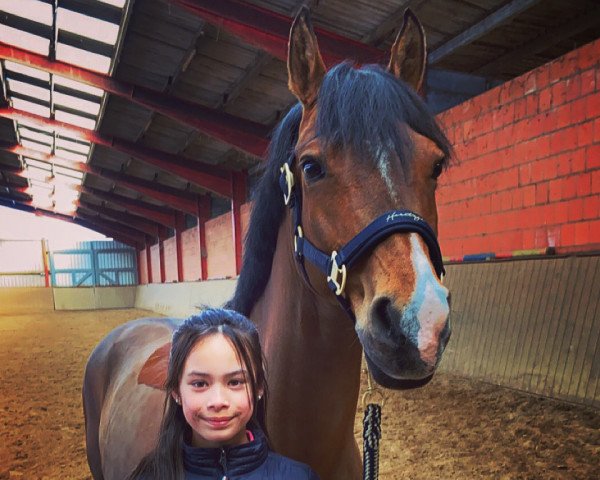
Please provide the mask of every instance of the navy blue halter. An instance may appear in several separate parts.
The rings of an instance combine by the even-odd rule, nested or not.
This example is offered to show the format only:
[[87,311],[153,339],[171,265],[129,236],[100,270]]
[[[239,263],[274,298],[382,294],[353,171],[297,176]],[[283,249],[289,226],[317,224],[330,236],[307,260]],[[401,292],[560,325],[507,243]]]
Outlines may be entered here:
[[279,182],[284,196],[284,201],[292,210],[294,226],[294,251],[306,281],[310,284],[304,265],[304,258],[312,263],[327,276],[327,283],[346,312],[355,322],[355,318],[348,301],[343,295],[348,270],[365,254],[392,234],[412,232],[417,233],[423,238],[428,248],[431,261],[439,278],[445,274],[441,251],[435,234],[426,221],[419,215],[408,210],[395,210],[384,213],[373,221],[338,251],[334,251],[329,255],[315,247],[303,234],[301,223],[302,198],[297,192],[292,171],[292,165],[296,157],[292,154],[282,166]]

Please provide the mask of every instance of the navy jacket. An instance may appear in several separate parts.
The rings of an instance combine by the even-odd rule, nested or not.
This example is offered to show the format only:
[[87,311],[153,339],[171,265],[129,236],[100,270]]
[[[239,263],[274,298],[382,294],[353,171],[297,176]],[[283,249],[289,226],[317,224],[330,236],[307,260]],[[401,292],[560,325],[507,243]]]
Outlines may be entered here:
[[183,457],[186,474],[185,480],[222,480],[225,475],[228,480],[319,480],[319,476],[306,465],[270,451],[264,434],[259,430],[253,432],[255,436],[253,441],[238,446],[219,448],[194,448],[184,443]]

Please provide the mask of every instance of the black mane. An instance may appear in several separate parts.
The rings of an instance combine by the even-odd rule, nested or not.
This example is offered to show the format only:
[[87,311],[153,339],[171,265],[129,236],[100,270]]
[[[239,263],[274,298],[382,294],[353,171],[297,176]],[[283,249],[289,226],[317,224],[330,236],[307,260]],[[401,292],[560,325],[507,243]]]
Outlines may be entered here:
[[[411,160],[412,145],[406,131],[398,128],[399,123],[407,124],[413,130],[433,140],[449,159],[451,150],[450,144],[420,97],[405,84],[378,66],[370,65],[357,69],[348,63],[341,63],[328,72],[319,91],[317,125],[317,134],[325,147],[351,149],[365,159],[373,158],[373,148],[382,146],[395,151],[403,164]],[[293,153],[296,144],[302,113],[302,105],[296,104],[274,130],[264,171],[252,197],[253,204],[248,231],[245,240],[244,260],[234,296],[226,305],[248,316],[255,303],[262,294],[270,276],[279,227],[284,216],[284,206],[282,193],[279,187],[279,169],[286,158]]]

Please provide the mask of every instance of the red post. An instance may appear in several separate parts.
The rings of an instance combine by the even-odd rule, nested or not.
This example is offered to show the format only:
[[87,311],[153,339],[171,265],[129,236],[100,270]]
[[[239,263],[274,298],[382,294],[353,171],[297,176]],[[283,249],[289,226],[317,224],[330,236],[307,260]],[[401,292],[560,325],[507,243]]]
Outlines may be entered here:
[[211,199],[207,194],[198,198],[198,237],[200,248],[201,274],[201,280],[208,280],[207,258],[206,237],[206,222],[210,219],[211,211]]
[[49,253],[48,248],[48,244],[46,239],[41,239],[42,252],[43,264],[45,280],[45,287],[50,287],[50,280],[49,261],[48,257]]
[[177,276],[178,282],[183,282],[184,278],[183,263],[183,254],[182,233],[185,227],[185,216],[179,211],[176,215],[176,223],[177,223],[175,231],[176,248],[177,266]]
[[242,264],[242,246],[243,240],[242,236],[241,215],[241,207],[246,200],[247,180],[247,176],[245,172],[234,172],[232,175],[232,198],[231,202],[232,210],[232,221],[234,248],[235,255],[236,275],[240,275]]
[[164,253],[164,246],[163,241],[159,239],[158,242],[159,250],[159,254],[160,276],[160,282],[165,284],[166,280],[165,262]]
[[150,242],[146,241],[146,247],[145,245],[146,255],[147,268],[148,284],[154,283],[153,282],[152,271],[151,250],[151,246]]

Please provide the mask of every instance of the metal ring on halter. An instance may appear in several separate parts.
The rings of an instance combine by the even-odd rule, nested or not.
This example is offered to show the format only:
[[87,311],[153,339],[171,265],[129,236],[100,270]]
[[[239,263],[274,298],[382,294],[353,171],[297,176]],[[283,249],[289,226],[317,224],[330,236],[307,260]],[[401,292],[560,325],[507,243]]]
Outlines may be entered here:
[[284,163],[280,169],[280,172],[284,174],[288,191],[286,196],[284,192],[284,200],[285,206],[289,204],[292,192],[292,189],[294,185],[294,176],[290,169],[288,164]]
[[[303,238],[303,231],[301,226],[299,225],[298,224],[296,233],[294,236],[294,250],[297,255],[298,253],[297,238]],[[303,252],[300,252],[300,256],[302,253]]]
[[[372,377],[370,372],[367,367],[366,373],[367,371],[367,388],[361,398],[361,403],[362,407],[365,407],[366,401],[368,397],[373,396],[379,395],[382,401],[378,404],[382,407],[384,406],[387,399],[383,390],[376,385],[373,385]],[[369,402],[372,403],[377,403],[375,402]]]
[[[337,252],[333,251],[331,255],[332,264],[330,273],[327,279],[328,282],[332,282],[336,288],[335,293],[338,297],[343,294],[345,288],[347,276],[346,266],[344,265],[340,268],[338,265],[336,260],[337,256]],[[341,281],[338,281],[338,277],[341,273]]]

